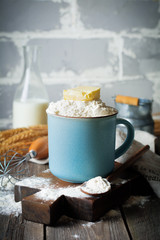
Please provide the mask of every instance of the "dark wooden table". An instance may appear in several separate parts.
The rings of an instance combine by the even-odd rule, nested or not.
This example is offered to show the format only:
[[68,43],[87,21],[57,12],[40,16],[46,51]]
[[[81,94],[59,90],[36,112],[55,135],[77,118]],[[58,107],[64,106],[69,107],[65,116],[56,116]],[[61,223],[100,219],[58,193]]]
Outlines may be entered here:
[[[143,202],[143,197],[140,198],[142,200],[137,204],[131,204],[127,207],[126,202],[122,205],[112,210],[107,213],[98,221],[94,222],[90,222],[79,220],[72,219],[65,216],[60,219],[56,226],[48,226],[28,221],[22,218],[21,214],[17,216],[13,215],[0,215],[0,239],[29,240],[45,240],[52,239],[57,240],[69,239],[67,240],[76,239],[83,239],[81,240],[90,239],[92,240],[97,239],[113,239],[121,240],[131,239],[140,240],[138,239],[147,240],[160,240],[160,200],[152,193],[147,200]],[[43,171],[48,168],[48,165],[38,165],[30,162],[30,176],[35,175]],[[145,195],[144,199],[146,199]]]

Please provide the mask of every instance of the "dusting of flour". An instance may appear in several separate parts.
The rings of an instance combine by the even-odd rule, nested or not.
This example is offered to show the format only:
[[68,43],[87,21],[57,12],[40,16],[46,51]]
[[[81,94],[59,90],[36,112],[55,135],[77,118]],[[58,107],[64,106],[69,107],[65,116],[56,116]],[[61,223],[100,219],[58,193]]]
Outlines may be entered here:
[[[87,195],[81,191],[82,186],[80,185],[76,187],[75,186],[73,187],[69,186],[65,188],[47,188],[47,186],[43,189],[35,194],[34,196],[37,198],[42,200],[43,201],[47,201],[54,200],[54,201],[63,195],[70,197],[81,198],[85,198],[89,195]],[[111,189],[110,183],[106,180],[99,176],[98,177],[90,179],[87,183],[86,187],[83,187],[83,190],[84,189],[91,194],[94,193],[103,193]],[[32,182],[33,184],[33,181]]]
[[64,116],[75,117],[95,117],[106,116],[111,115],[116,113],[116,110],[113,108],[108,106],[100,100],[95,101],[80,101],[66,100],[62,99],[62,100],[55,102],[51,102],[48,107],[47,112],[49,114]]
[[48,189],[46,188],[38,192],[34,195],[35,197],[44,201],[50,201],[54,200],[54,201],[60,197],[60,196],[64,195],[69,197],[82,198],[86,198],[86,194],[85,194],[80,190],[80,186],[76,187],[69,187],[65,188],[51,189],[50,188]]
[[17,216],[22,212],[21,207],[21,202],[15,202],[14,199],[14,194],[15,193],[11,192],[0,191],[0,214],[5,215],[9,215],[13,214],[13,215]]
[[3,215],[12,215],[10,214],[17,216],[22,212],[21,207],[21,202],[15,202],[14,198],[14,194],[13,189],[14,191],[14,185],[16,182],[16,180],[10,176],[8,177],[4,177],[0,179],[1,180],[0,195],[0,214]]
[[[36,188],[41,189],[45,187],[45,188],[49,188],[51,181],[51,179],[49,178],[47,179],[42,177],[38,177],[33,175],[34,176],[28,177],[30,178],[23,179],[23,180],[16,183],[17,186],[24,186],[32,188]],[[52,184],[54,188],[54,186],[56,185]]]

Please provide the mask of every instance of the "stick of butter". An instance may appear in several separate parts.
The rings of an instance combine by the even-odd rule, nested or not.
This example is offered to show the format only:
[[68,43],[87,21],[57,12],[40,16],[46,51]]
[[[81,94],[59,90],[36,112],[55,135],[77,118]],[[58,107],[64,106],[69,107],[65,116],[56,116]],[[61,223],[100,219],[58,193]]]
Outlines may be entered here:
[[80,86],[78,87],[66,90],[63,91],[63,96],[64,100],[68,100],[81,101],[87,101],[98,100],[100,97],[100,89],[99,87],[87,86]]

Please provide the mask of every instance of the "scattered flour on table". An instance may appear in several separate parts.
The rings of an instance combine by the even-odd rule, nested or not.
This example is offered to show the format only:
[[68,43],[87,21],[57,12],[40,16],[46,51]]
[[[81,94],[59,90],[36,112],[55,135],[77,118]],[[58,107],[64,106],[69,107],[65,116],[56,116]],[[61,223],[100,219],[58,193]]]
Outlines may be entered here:
[[5,215],[9,215],[14,214],[12,215],[18,216],[21,212],[22,214],[21,203],[22,202],[15,202],[14,198],[14,194],[13,192],[14,188],[14,184],[18,181],[11,177],[4,177],[3,180],[3,182],[1,177],[1,179],[0,179],[2,182],[1,183],[3,184],[3,188],[1,185],[0,190],[0,214]]
[[15,202],[14,198],[14,194],[15,193],[11,192],[0,191],[0,214],[5,215],[9,215],[14,214],[12,215],[18,216],[21,212],[22,214],[21,203],[22,202]]
[[81,192],[80,187],[81,186],[76,186],[78,187],[72,187],[62,188],[52,189],[46,188],[42,190],[39,192],[35,193],[35,197],[44,201],[55,200],[59,198],[60,196],[64,195],[69,197],[82,198],[86,198],[87,195]]
[[[25,186],[35,188],[42,189],[42,190],[36,193],[35,196],[36,197],[44,201],[53,200],[55,200],[62,195],[73,197],[86,197],[86,194],[82,193],[80,189],[80,186],[76,187],[70,187],[70,186],[66,188],[55,188],[56,186],[57,185],[52,183],[52,179],[48,178],[48,179],[46,178],[34,176],[32,176],[32,177],[24,179],[16,184],[18,186]],[[43,172],[49,172],[49,170],[48,169]]]
[[[32,188],[37,188],[41,189],[43,186],[43,188],[46,187],[46,188],[50,186],[51,180],[50,178],[46,178],[34,176],[28,178],[21,180],[23,181],[19,181],[19,182],[15,184],[18,186],[26,186]],[[54,184],[53,186],[55,186]]]
[[76,234],[70,236],[74,237],[72,238],[79,239],[80,237],[80,236]]
[[50,173],[50,169],[49,168],[45,170],[44,169],[43,173]]
[[82,226],[85,227],[91,227],[93,225],[97,223],[98,222],[85,222],[87,223],[83,223]]
[[112,218],[119,217],[121,217],[121,215],[119,211],[112,209],[109,211],[97,221],[93,222],[88,222],[82,223],[82,226],[85,227],[90,227],[98,223],[101,223],[103,221],[108,220]]
[[15,183],[19,180],[16,180],[16,179],[9,175],[10,176],[5,177],[7,176],[3,177],[1,177],[0,180],[0,190],[3,190],[12,191],[14,188]]

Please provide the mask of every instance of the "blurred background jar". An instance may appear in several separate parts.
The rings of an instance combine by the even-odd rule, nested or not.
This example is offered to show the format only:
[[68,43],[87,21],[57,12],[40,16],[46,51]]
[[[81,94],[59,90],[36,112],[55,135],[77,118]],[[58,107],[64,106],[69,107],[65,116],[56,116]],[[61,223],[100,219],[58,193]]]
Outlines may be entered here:
[[13,128],[23,127],[27,127],[33,125],[42,124],[46,124],[47,122],[46,108],[48,107],[48,103],[49,101],[47,92],[45,86],[42,81],[40,75],[38,68],[37,59],[38,52],[39,48],[38,46],[25,46],[23,47],[24,57],[24,70],[22,78],[20,83],[16,90],[13,103]]
[[124,118],[127,120],[134,126],[135,130],[140,130],[148,132],[152,134],[154,133],[154,122],[152,118],[152,103],[153,101],[149,99],[144,99],[140,98],[117,95],[115,101],[115,105],[118,111],[118,117],[123,118]]

